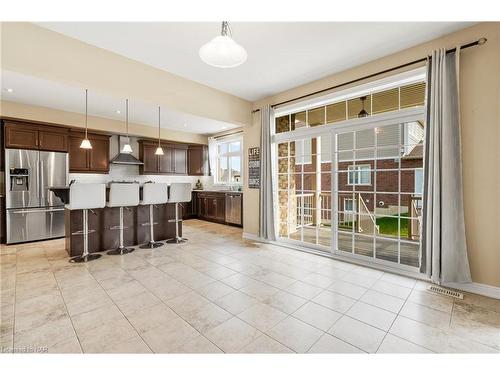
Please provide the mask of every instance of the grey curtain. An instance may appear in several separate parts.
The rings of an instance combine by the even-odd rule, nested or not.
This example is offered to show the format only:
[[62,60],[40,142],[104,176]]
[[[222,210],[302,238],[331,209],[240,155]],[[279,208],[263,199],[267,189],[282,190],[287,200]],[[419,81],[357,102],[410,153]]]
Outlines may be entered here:
[[276,235],[274,219],[274,213],[275,209],[274,205],[273,188],[273,163],[274,157],[271,142],[272,121],[274,120],[274,110],[268,105],[260,110],[261,116],[261,128],[260,159],[261,166],[260,175],[260,190],[259,229],[261,238],[272,241],[276,240]]
[[445,49],[435,50],[428,64],[427,99],[427,130],[426,135],[423,214],[422,243],[422,271],[428,274],[432,281],[439,284],[471,282],[470,270],[468,261],[465,231],[463,199],[460,115],[459,98],[459,49],[455,52],[447,54]]

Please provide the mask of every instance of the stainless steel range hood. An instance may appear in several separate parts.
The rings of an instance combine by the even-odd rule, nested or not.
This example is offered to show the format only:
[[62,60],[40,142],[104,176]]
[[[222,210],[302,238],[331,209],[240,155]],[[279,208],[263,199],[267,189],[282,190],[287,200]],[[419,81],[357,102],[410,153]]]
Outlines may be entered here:
[[136,165],[142,165],[145,164],[136,158],[136,157],[129,153],[122,153],[121,150],[123,149],[123,145],[129,141],[128,137],[123,136],[119,136],[117,137],[118,147],[118,153],[110,162],[113,164]]

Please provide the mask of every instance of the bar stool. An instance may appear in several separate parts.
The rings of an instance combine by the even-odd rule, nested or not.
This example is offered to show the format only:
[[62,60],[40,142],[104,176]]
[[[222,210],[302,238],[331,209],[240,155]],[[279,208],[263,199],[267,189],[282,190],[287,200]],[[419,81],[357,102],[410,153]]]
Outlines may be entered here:
[[70,210],[83,210],[83,251],[82,255],[71,258],[69,262],[79,263],[91,261],[100,258],[102,254],[89,254],[88,247],[88,234],[94,232],[94,230],[88,230],[88,210],[96,209],[105,207],[106,199],[106,195],[105,184],[83,184],[75,183],[70,186],[70,200],[66,208]]
[[[119,237],[120,243],[118,248],[107,252],[110,255],[124,255],[135,250],[132,248],[126,248],[124,245],[123,232],[125,228],[124,225],[123,210],[129,206],[137,206],[139,203],[139,183],[110,183],[109,199],[106,207],[119,207],[120,222],[118,228],[119,230]],[[116,229],[117,227],[113,227],[110,229]]]
[[167,240],[166,243],[182,243],[188,240],[179,236],[179,223],[183,222],[182,218],[183,217],[179,218],[179,204],[186,203],[191,201],[192,193],[192,188],[190,183],[172,183],[170,186],[168,203],[175,203],[175,219],[168,220],[175,223],[175,237]]
[[150,220],[149,224],[144,224],[150,226],[150,241],[145,244],[140,246],[141,249],[151,249],[159,247],[165,245],[160,242],[156,242],[154,239],[154,223],[153,214],[154,205],[167,203],[167,191],[168,185],[164,183],[145,183],[143,186],[142,202],[141,200],[140,205],[149,205],[149,216]]

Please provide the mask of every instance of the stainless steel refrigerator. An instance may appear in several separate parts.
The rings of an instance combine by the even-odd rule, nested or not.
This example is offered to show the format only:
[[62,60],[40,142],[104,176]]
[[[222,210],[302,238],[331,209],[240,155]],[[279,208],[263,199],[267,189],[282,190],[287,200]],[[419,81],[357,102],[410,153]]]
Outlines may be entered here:
[[8,244],[61,237],[65,235],[64,218],[64,203],[48,189],[52,186],[68,186],[68,153],[15,149],[5,149],[6,228]]

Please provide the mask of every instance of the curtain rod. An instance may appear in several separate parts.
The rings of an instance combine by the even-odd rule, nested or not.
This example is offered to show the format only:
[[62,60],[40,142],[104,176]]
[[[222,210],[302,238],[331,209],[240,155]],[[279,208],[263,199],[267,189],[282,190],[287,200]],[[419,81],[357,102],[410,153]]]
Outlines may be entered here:
[[230,133],[225,134],[217,136],[212,137],[215,139],[222,138],[238,134],[243,133],[243,130],[238,130],[240,131],[237,131]]
[[[374,73],[340,84],[323,89],[278,103],[272,104],[271,107],[275,107],[315,95],[348,85],[354,83],[355,83],[387,73],[393,71],[426,61],[431,56],[428,56],[409,62],[390,68]],[[465,44],[460,47],[461,50],[480,45],[484,45],[487,41],[487,39],[483,37],[475,41]],[[456,47],[451,49],[446,50],[446,53],[456,52]],[[260,109],[252,110],[252,114],[260,111]]]

